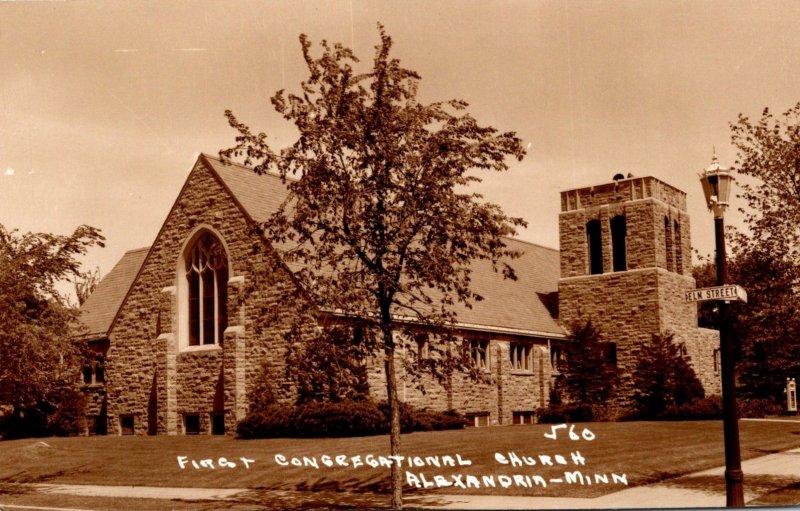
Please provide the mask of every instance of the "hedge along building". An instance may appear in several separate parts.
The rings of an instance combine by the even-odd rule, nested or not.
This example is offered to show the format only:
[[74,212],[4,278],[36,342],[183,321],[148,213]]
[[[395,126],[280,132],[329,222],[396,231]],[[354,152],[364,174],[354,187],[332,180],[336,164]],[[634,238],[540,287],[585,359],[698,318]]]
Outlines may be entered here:
[[[291,402],[296,395],[287,374],[285,334],[291,326],[291,313],[281,306],[294,283],[289,266],[279,264],[279,255],[254,228],[276,210],[287,196],[287,190],[277,175],[258,175],[248,168],[200,155],[151,247],[127,252],[82,306],[83,334],[98,354],[84,369],[84,390],[90,397],[87,411],[91,432],[125,434],[233,433],[236,422],[245,417],[261,383],[268,379],[279,400]],[[505,280],[484,261],[472,265],[472,288],[485,298],[470,309],[457,305],[458,322],[454,331],[471,345],[471,354],[482,376],[477,382],[464,375],[455,375],[447,386],[427,380],[424,394],[405,374],[399,374],[400,398],[412,404],[442,409],[454,408],[470,416],[476,425],[503,424],[532,421],[535,411],[548,403],[552,374],[550,346],[566,336],[557,319],[555,297],[558,285],[559,253],[555,250],[507,238],[506,243],[523,254],[512,262],[519,280]],[[371,393],[378,399],[386,395],[381,362],[376,360],[367,367]]]

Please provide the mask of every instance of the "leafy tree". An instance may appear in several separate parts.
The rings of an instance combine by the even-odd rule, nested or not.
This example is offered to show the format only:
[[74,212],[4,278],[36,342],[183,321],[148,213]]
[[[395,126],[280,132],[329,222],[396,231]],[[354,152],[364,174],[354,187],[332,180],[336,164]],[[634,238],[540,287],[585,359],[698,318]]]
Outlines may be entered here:
[[[748,235],[739,241],[749,245],[757,244],[778,259],[790,261],[796,266],[800,259],[800,102],[776,119],[766,107],[757,123],[740,114],[736,123],[731,124],[732,142],[738,152],[735,164],[737,173],[745,178],[739,182],[742,192],[741,197],[746,201],[748,208],[745,212]],[[795,270],[794,279],[798,276]]]
[[[732,329],[736,349],[738,390],[742,397],[776,400],[782,400],[786,378],[800,376],[800,344],[797,340],[800,333],[800,301],[794,281],[796,266],[779,255],[775,257],[764,248],[737,233],[732,240],[733,253],[728,262],[729,281],[745,288],[748,293],[748,303],[733,302],[729,305],[733,322]],[[698,287],[715,286],[714,262],[707,262],[695,268],[694,274]],[[715,304],[710,302],[700,306],[700,325],[711,328],[718,328]]]
[[331,325],[318,330],[315,335],[305,338],[303,342],[292,343],[287,358],[287,369],[298,390],[298,405],[310,401],[327,401],[336,402],[346,400],[357,401],[368,397],[367,369],[365,360],[369,354],[363,349],[367,344],[362,337],[367,334],[361,326],[352,323]]
[[[255,134],[229,111],[225,115],[238,134],[235,147],[220,151],[222,159],[241,157],[259,173],[275,168],[286,181],[290,197],[262,228],[266,237],[277,247],[291,247],[281,252],[283,260],[298,269],[295,274],[303,299],[312,309],[293,308],[300,319],[307,310],[325,311],[341,317],[359,318],[376,334],[363,337],[367,349],[382,351],[391,419],[391,454],[400,452],[400,418],[395,369],[396,335],[410,328],[407,318],[420,325],[445,325],[455,320],[452,305],[457,302],[470,303],[481,298],[470,289],[470,262],[477,259],[491,260],[496,270],[513,279],[513,271],[505,261],[517,254],[507,249],[500,237],[515,234],[515,227],[524,225],[522,219],[507,217],[499,207],[468,191],[480,171],[504,171],[509,156],[521,159],[525,152],[516,134],[482,126],[466,112],[467,103],[456,100],[422,105],[416,97],[420,77],[389,56],[393,41],[379,25],[381,43],[376,48],[372,69],[359,74],[353,67],[358,61],[350,49],[322,41],[322,55],[315,59],[306,35],[299,36],[309,75],[298,94],[276,93],[272,98],[273,107],[297,128],[297,142],[276,152],[263,133]],[[401,470],[392,466],[392,507],[402,506]],[[441,358],[446,361],[460,360],[459,356]]]
[[674,334],[667,335],[653,335],[650,341],[642,346],[632,378],[635,391],[633,398],[640,416],[644,418],[655,418],[669,406],[680,405],[704,397],[704,390],[694,371],[683,352],[683,344],[674,342]]
[[[736,122],[731,124],[733,145],[737,148],[737,159],[734,165],[741,190],[740,199],[744,199],[745,228],[740,231],[728,229],[728,242],[731,248],[728,267],[729,281],[743,286],[748,292],[748,304],[731,303],[731,314],[734,318],[733,334],[737,347],[737,380],[741,394],[745,397],[780,400],[786,377],[798,377],[800,373],[800,237],[800,102],[781,115],[775,116],[766,108],[757,121],[740,114]],[[694,270],[698,286],[714,285],[714,262],[705,262]],[[717,328],[713,303],[701,306],[701,325]]]
[[77,257],[84,254],[89,247],[102,244],[103,239],[98,230],[87,226],[81,226],[68,236],[29,233],[21,235],[15,230],[9,231],[0,225],[0,403],[13,405],[13,424],[21,424],[24,415],[47,415],[53,412],[59,413],[58,406],[67,391],[74,388],[83,358],[80,345],[75,343],[71,326],[78,311],[67,306],[67,300],[55,289],[58,281],[83,277]]
[[563,378],[559,383],[559,387],[564,388],[571,400],[584,404],[604,404],[612,394],[615,388],[617,377],[616,367],[609,358],[612,343],[602,341],[600,333],[591,321],[577,322],[572,325],[570,334],[565,343],[565,369]]
[[72,282],[74,283],[76,297],[78,301],[78,306],[81,306],[88,298],[96,288],[102,277],[98,266],[94,271],[86,272],[82,278],[76,279]]

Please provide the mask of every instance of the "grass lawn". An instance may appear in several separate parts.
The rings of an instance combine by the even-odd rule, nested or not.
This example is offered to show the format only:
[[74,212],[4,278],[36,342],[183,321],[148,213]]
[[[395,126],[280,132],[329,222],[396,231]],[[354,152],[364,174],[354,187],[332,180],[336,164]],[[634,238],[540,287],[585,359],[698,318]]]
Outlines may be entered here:
[[[85,484],[329,491],[385,491],[389,469],[362,467],[284,467],[276,464],[275,457],[279,453],[286,457],[359,456],[388,454],[388,436],[341,439],[293,439],[237,440],[225,437],[198,436],[128,437],[109,436],[81,438],[47,438],[44,445],[37,439],[0,441],[0,482],[39,482]],[[579,470],[586,474],[625,474],[630,486],[644,484],[724,464],[722,423],[718,421],[691,422],[642,422],[578,424],[575,431],[588,427],[597,437],[592,441],[570,440],[562,429],[557,440],[545,438],[550,425],[512,426],[402,435],[403,451],[406,456],[460,455],[473,465],[454,468],[421,467],[408,469],[414,473],[422,472],[429,479],[438,474],[487,475],[538,474],[547,479],[563,476],[564,471]],[[740,425],[742,457],[746,459],[800,446],[800,423],[742,421]],[[621,490],[623,486],[616,484],[569,485],[557,484],[527,488],[513,486],[502,490],[498,488],[445,488],[437,491],[448,493],[590,497]],[[532,456],[561,454],[569,462],[568,466],[543,466],[538,458],[536,466],[511,468],[495,461],[495,452]],[[224,457],[237,463],[236,468],[178,468],[177,456],[197,460]],[[577,450],[585,459],[585,466],[573,466],[570,454]],[[254,460],[248,469],[239,461],[240,456]]]

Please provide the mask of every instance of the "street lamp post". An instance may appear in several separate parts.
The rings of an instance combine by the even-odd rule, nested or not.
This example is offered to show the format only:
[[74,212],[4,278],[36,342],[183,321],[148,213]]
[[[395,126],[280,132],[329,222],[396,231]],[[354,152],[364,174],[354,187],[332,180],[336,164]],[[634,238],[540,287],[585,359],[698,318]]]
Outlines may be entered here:
[[[726,505],[730,507],[743,507],[744,503],[738,423],[738,418],[735,394],[735,363],[730,314],[727,301],[720,301],[719,306],[719,321],[722,379],[723,415],[725,455]],[[711,165],[699,175],[708,207],[714,214],[716,242],[716,274],[718,287],[727,284],[727,268],[724,229],[724,213],[728,206],[733,177],[729,170],[721,167],[714,155]]]

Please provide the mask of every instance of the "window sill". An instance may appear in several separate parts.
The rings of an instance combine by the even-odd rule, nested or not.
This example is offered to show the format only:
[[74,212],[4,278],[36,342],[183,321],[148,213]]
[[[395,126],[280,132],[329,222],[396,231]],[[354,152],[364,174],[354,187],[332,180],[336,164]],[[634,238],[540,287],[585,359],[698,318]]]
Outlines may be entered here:
[[511,369],[510,374],[516,376],[534,376],[534,372],[530,370],[512,370]]
[[82,384],[82,388],[86,390],[101,390],[105,388],[105,383],[103,382],[99,382],[97,383],[84,383]]
[[221,346],[217,344],[207,344],[203,345],[197,345],[184,347],[181,351],[181,353],[206,352],[211,351],[223,350]]

